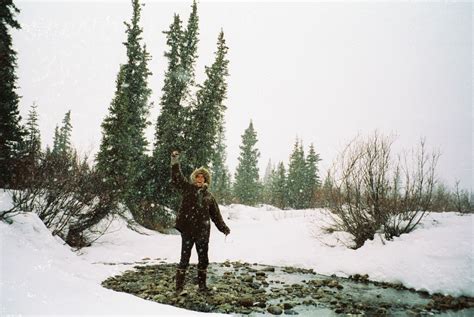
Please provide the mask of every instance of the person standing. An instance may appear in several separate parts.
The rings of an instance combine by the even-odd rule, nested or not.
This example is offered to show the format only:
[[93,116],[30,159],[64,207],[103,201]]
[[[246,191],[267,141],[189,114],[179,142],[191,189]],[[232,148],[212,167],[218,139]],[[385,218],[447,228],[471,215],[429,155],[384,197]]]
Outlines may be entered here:
[[180,165],[178,151],[173,151],[171,155],[171,181],[173,185],[179,192],[182,196],[182,202],[177,215],[175,227],[181,234],[182,241],[181,248],[181,255],[176,274],[176,292],[179,293],[184,289],[185,278],[193,246],[195,245],[198,256],[198,283],[199,291],[204,292],[209,291],[206,285],[207,269],[209,263],[208,252],[208,248],[210,233],[210,220],[212,220],[218,229],[227,236],[231,232],[222,217],[217,203],[215,199],[208,189],[211,183],[211,174],[206,168],[201,167],[193,171],[189,182],[183,175]]

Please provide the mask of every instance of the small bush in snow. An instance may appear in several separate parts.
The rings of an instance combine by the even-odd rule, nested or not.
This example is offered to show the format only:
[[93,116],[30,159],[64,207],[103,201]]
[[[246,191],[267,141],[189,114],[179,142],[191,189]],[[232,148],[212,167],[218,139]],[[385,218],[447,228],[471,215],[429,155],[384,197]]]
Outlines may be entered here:
[[356,248],[362,246],[366,240],[373,239],[374,235],[378,230],[382,230],[386,238],[390,239],[403,233],[411,232],[419,223],[428,211],[432,202],[433,188],[435,184],[435,168],[439,157],[439,153],[428,154],[423,139],[416,152],[412,152],[411,156],[406,155],[393,159],[391,150],[394,139],[376,133],[364,140],[359,137],[352,141],[340,154],[328,176],[326,189],[327,207],[331,211],[334,223],[332,230],[345,231],[351,234]]
[[16,191],[12,193],[13,206],[12,211],[17,212],[35,212],[54,235],[58,235],[72,246],[82,247],[90,243],[84,233],[107,215],[113,207],[113,199],[105,195],[100,186],[101,182],[99,175],[88,166],[85,158],[82,162],[74,152],[60,154],[52,152],[47,152],[41,162],[35,169],[28,184],[20,191]]

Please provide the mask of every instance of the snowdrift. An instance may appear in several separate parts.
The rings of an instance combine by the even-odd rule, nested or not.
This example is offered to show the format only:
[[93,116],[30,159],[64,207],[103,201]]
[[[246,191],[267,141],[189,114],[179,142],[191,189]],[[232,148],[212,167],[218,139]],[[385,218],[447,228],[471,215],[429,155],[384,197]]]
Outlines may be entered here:
[[[321,274],[345,276],[358,273],[367,274],[374,280],[396,283],[433,293],[474,296],[473,251],[473,215],[458,215],[454,213],[433,213],[426,217],[418,229],[391,241],[383,241],[378,237],[357,250],[348,249],[336,241],[335,235],[324,234],[321,228],[328,220],[322,210],[279,210],[270,206],[250,207],[239,205],[222,207],[223,217],[233,232],[226,238],[214,227],[212,228],[209,255],[211,262],[221,262],[227,260],[282,266],[294,266],[312,269]],[[199,314],[174,307],[143,300],[127,294],[114,292],[104,288],[99,284],[106,278],[124,271],[146,258],[148,263],[178,262],[181,242],[179,235],[166,235],[142,229],[143,235],[128,229],[124,221],[115,218],[108,233],[95,242],[93,246],[74,253],[61,239],[53,236],[35,214],[26,213],[15,216],[13,224],[0,223],[1,257],[0,294],[0,315],[17,314],[158,314],[174,315]],[[0,199],[0,206],[5,207],[9,202],[4,194]],[[190,262],[197,262],[197,257],[194,250]]]

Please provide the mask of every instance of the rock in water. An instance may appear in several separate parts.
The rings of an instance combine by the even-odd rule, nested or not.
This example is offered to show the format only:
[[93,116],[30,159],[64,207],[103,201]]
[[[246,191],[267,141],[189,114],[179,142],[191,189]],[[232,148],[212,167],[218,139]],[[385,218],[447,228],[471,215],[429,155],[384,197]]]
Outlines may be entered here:
[[283,311],[282,310],[280,307],[276,306],[269,306],[267,309],[268,312],[274,315],[281,315]]
[[252,297],[248,296],[245,296],[239,299],[239,303],[240,305],[245,307],[249,307],[253,306],[254,302]]
[[242,279],[244,282],[251,283],[253,282],[253,277],[250,275],[246,275],[242,276]]

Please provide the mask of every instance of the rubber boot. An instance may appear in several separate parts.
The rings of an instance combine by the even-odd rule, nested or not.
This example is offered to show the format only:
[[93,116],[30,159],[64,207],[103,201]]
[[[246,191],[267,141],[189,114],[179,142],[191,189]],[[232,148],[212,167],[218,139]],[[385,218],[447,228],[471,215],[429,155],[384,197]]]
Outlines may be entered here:
[[198,283],[199,291],[202,292],[208,292],[209,290],[206,285],[207,271],[207,269],[201,270],[203,269],[198,269]]
[[176,293],[178,294],[182,292],[184,288],[184,284],[185,280],[186,270],[184,269],[177,269],[176,274]]

